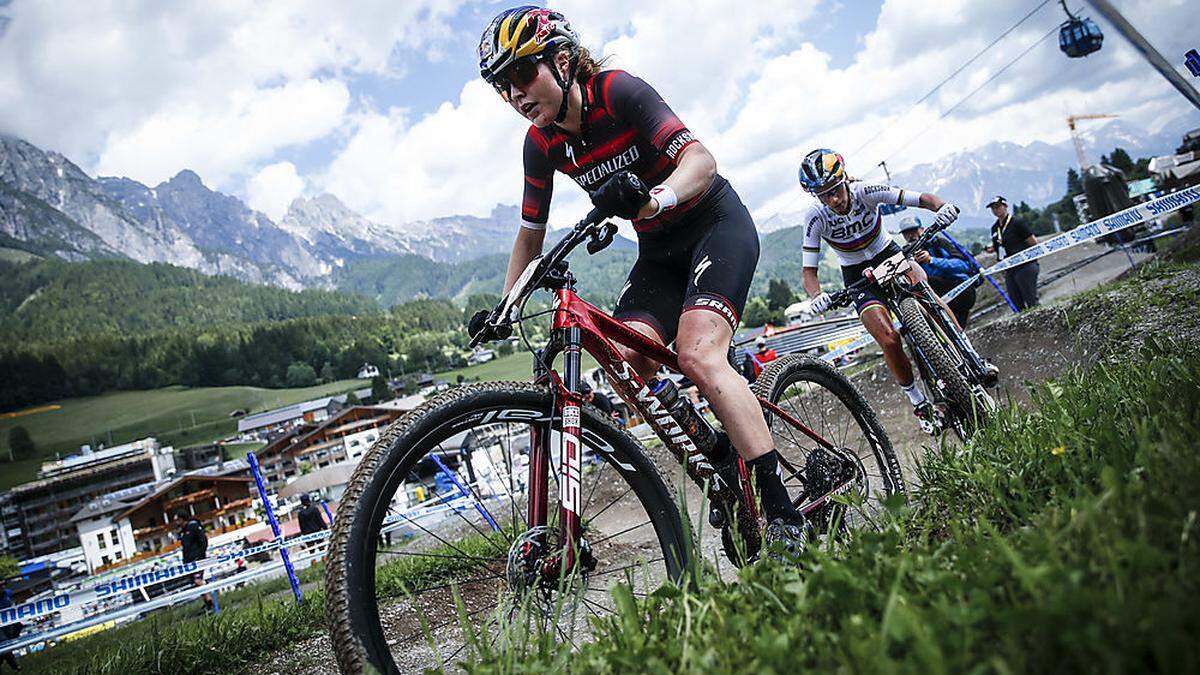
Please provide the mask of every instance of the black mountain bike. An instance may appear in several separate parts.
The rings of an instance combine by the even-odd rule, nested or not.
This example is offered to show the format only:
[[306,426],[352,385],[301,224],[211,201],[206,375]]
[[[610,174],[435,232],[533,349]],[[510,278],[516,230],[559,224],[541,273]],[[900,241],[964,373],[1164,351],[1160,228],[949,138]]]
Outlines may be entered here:
[[951,427],[964,442],[997,410],[997,404],[986,388],[995,382],[994,373],[989,375],[987,365],[949,314],[936,299],[936,294],[926,281],[913,283],[906,273],[917,265],[911,256],[926,246],[944,228],[935,226],[929,228],[916,240],[904,246],[902,250],[871,270],[869,276],[831,295],[831,307],[850,306],[858,292],[874,283],[882,291],[878,295],[890,312],[900,323],[899,331],[909,350],[921,376],[943,416],[943,427]]

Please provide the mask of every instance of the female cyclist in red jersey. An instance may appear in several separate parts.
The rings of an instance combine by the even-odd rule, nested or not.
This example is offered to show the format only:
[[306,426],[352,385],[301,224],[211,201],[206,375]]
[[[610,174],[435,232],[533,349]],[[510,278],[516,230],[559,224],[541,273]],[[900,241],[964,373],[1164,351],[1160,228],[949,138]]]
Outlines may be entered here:
[[[727,360],[728,347],[746,300],[759,253],[759,240],[751,216],[730,184],[718,174],[715,160],[650,85],[621,70],[601,70],[561,13],[531,5],[501,11],[483,33],[479,49],[481,74],[516,112],[532,122],[525,137],[523,220],[512,251],[505,282],[506,294],[527,264],[542,251],[555,171],[566,174],[588,192],[595,207],[631,221],[638,234],[639,253],[612,315],[661,344],[675,343],[680,370],[697,385],[726,429],[733,445],[751,466],[768,521],[800,526],[803,518],[795,509],[778,474],[778,454],[758,403],[746,383]],[[714,462],[723,477],[736,486],[734,454],[722,445]],[[628,350],[624,355],[647,381],[654,376],[657,364]]]

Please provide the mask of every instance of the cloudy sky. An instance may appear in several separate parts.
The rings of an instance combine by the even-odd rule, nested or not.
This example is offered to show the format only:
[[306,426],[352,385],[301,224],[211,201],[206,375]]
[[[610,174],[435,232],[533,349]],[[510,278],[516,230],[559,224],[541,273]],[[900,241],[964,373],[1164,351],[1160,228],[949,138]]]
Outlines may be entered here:
[[[329,192],[376,221],[392,224],[451,214],[487,214],[497,203],[518,203],[521,184],[520,154],[525,125],[478,77],[475,50],[480,30],[506,3],[447,0],[254,0],[89,0],[85,2],[0,0],[0,130],[63,153],[94,175],[125,175],[154,186],[186,167],[198,172],[209,187],[237,195],[277,220],[294,197]],[[1058,51],[1055,34],[941,121],[937,117],[1062,21],[1062,10],[1051,2],[911,112],[911,104],[1037,5],[1041,0],[842,0],[636,0],[565,0],[552,5],[567,15],[592,51],[651,82],[714,153],[720,166],[758,218],[798,208],[804,201],[795,186],[795,168],[807,149],[824,146],[840,149],[860,175],[884,158],[896,170],[994,140],[1059,142],[1066,138],[1064,113],[1111,112],[1151,130],[1191,109],[1105,22],[1105,49],[1087,59],[1068,59]],[[1181,63],[1200,22],[1188,0],[1117,0],[1127,17],[1173,62]],[[585,209],[581,190],[561,184],[551,221],[562,226]]]

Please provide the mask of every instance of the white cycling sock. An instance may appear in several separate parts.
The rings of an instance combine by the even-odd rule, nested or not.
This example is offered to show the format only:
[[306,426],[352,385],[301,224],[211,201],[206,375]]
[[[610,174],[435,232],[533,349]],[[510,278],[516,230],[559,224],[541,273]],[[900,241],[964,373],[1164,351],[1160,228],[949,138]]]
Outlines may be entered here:
[[915,379],[913,383],[906,387],[902,387],[902,389],[907,396],[914,407],[926,401],[927,400],[924,392],[918,385]]

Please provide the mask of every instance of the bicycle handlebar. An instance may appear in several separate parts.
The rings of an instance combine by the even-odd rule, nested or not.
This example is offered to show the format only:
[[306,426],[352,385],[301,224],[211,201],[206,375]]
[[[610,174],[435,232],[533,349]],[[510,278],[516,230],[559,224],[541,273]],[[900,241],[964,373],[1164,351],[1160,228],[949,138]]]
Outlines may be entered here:
[[472,338],[468,346],[473,348],[486,341],[506,338],[511,335],[512,309],[523,305],[528,296],[538,289],[542,280],[574,251],[581,244],[586,241],[589,254],[596,254],[612,243],[617,231],[617,226],[604,220],[610,215],[598,208],[594,208],[561,240],[547,253],[542,256],[531,273],[522,275],[497,306],[488,313],[486,319],[472,332],[472,325],[467,326]]
[[[830,309],[848,305],[852,302],[854,294],[872,282],[872,279],[864,278],[840,290],[830,294]],[[902,253],[906,258],[911,256],[913,252],[922,249],[930,243],[935,236],[948,228],[949,224],[940,227],[935,223],[929,227],[915,240],[905,245],[902,249]]]

